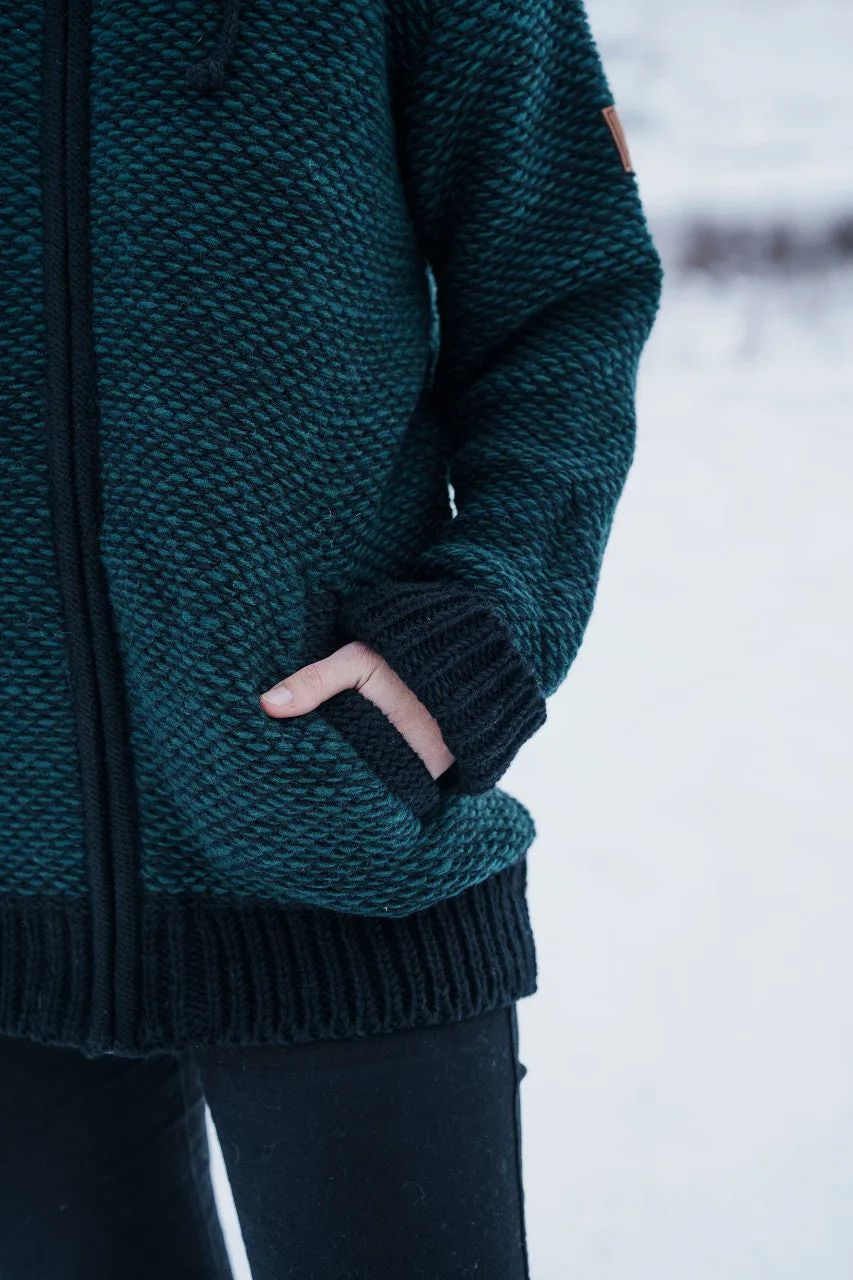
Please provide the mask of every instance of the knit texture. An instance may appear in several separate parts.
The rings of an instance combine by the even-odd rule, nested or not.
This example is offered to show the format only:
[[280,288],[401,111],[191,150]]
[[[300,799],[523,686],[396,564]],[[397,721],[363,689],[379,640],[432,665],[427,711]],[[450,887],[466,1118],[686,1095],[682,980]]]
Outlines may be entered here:
[[[636,368],[660,301],[661,269],[632,173],[625,172],[602,110],[613,100],[580,0],[380,0],[110,1],[69,0],[68,51],[60,19],[46,25],[69,69],[68,118],[43,131],[45,91],[59,74],[44,58],[42,0],[25,0],[0,16],[0,195],[4,209],[0,404],[3,438],[0,629],[6,666],[0,728],[0,1029],[131,1052],[187,1042],[346,1034],[479,1011],[533,990],[536,967],[523,903],[525,858],[536,836],[532,814],[497,783],[546,716],[545,701],[568,674],[590,617],[604,548],[634,449]],[[387,716],[353,689],[294,719],[270,719],[257,702],[261,691],[353,637],[378,650],[435,716],[456,763],[437,780]],[[347,961],[375,925],[389,928],[391,968]],[[419,988],[430,973],[438,994],[375,1011],[393,990]],[[283,1009],[301,980],[318,982],[304,1021]],[[50,249],[67,201],[70,277]],[[80,553],[85,589],[77,606],[62,548]],[[67,355],[68,417],[63,419],[55,369]]]
[[541,726],[546,717],[546,705],[533,675],[524,665],[507,630],[486,601],[462,583],[389,583],[355,593],[340,603],[340,640],[359,638],[381,654],[436,718],[455,763],[441,777],[440,788],[475,794],[489,790],[505,772],[521,745]]

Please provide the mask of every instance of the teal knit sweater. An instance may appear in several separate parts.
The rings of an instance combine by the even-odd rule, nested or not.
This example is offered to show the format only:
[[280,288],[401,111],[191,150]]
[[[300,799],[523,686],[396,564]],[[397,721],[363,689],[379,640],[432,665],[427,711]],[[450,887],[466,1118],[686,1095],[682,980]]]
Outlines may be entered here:
[[[468,1017],[535,990],[535,960],[524,898],[526,857],[536,833],[530,811],[497,785],[569,670],[590,617],[603,551],[634,448],[636,369],[659,303],[662,271],[581,0],[243,0],[95,0],[21,0],[0,12],[0,204],[2,216],[0,625],[4,666],[0,718],[0,1031],[129,1055],[201,1043],[309,1040]],[[456,763],[437,780],[384,713],[352,689],[291,720],[268,717],[257,696],[286,675],[356,637],[378,650],[434,715]]]

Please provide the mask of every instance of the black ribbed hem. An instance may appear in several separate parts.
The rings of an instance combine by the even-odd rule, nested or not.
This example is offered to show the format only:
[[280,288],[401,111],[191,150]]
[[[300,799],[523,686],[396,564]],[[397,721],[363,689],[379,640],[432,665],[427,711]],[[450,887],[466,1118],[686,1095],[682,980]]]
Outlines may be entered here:
[[390,582],[363,588],[341,598],[338,622],[341,644],[358,638],[380,653],[436,719],[455,762],[437,781],[442,790],[479,795],[499,782],[523,743],[546,721],[546,702],[536,678],[516,648],[503,620],[494,612],[485,596],[461,582],[445,581]]
[[108,1052],[130,1057],[216,1045],[282,1044],[348,1038],[467,1019],[533,994],[537,984],[535,947],[526,902],[526,858],[462,893],[404,918],[385,919],[197,894],[146,894],[143,900],[140,965],[139,1023],[131,1040],[106,1042],[93,1036],[90,904],[87,899],[21,895],[0,896],[0,1032],[78,1048],[90,1055]]

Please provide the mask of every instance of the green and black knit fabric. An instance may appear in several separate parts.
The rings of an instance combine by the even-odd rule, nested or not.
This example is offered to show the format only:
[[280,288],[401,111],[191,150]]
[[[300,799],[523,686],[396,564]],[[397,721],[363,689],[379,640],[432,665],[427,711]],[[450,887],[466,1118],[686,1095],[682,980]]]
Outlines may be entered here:
[[[498,781],[546,717],[546,699],[567,676],[591,613],[604,547],[634,450],[636,369],[659,304],[662,271],[629,166],[604,113],[613,100],[580,0],[224,0],[23,0],[0,11],[0,185],[3,307],[0,316],[0,625],[4,671],[0,724],[0,1032],[135,1056],[194,1044],[276,1042],[351,1036],[470,1017],[535,991],[536,961],[524,894],[533,817]],[[379,651],[435,716],[456,763],[436,780],[390,719],[354,689],[290,720],[267,717],[257,699],[262,690],[353,638]]]

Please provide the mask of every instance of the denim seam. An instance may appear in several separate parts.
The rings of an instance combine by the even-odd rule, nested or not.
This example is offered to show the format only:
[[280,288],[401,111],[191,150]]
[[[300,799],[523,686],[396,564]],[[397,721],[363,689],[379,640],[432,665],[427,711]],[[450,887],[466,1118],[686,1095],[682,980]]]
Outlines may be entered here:
[[[208,1259],[212,1269],[212,1275],[221,1275],[221,1280],[234,1280],[210,1172],[209,1150],[209,1138],[206,1122],[206,1106],[200,1074],[194,1060],[178,1058],[178,1069],[183,1103],[182,1122],[188,1156],[188,1161],[195,1191],[196,1214],[201,1224],[207,1245]],[[208,1182],[214,1210],[214,1222],[204,1208],[203,1189],[201,1184],[189,1126],[189,1119],[191,1104],[186,1078],[188,1069],[193,1071],[199,1084],[198,1094],[203,1106],[202,1122],[205,1132],[205,1149],[207,1153]],[[223,1274],[220,1268],[224,1259],[227,1269]],[[215,1222],[220,1234],[216,1237]]]
[[530,1280],[529,1261],[526,1232],[525,1211],[525,1200],[522,1161],[520,1083],[523,1078],[518,1055],[517,1005],[513,1004],[507,1007],[510,1027],[511,1052],[514,1082],[513,1099],[516,1156],[516,1167],[520,1221],[520,1235],[522,1248],[524,1271],[524,1280]]

